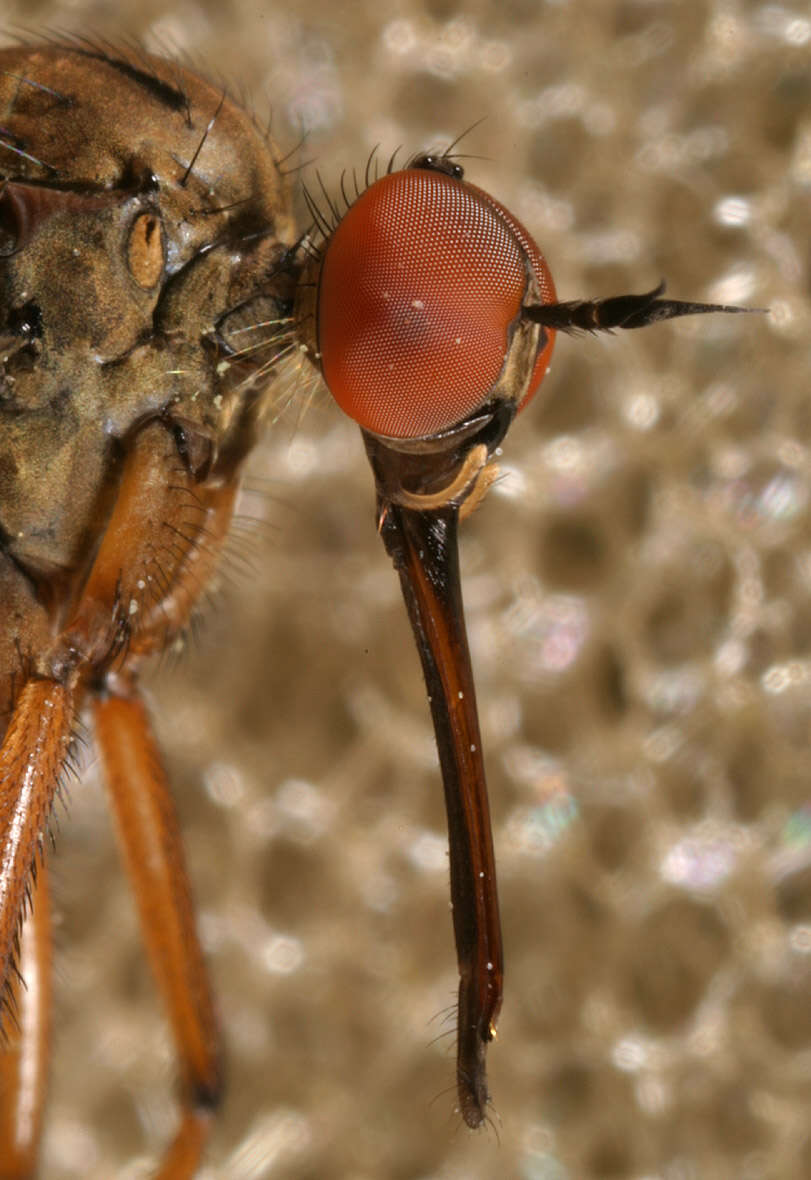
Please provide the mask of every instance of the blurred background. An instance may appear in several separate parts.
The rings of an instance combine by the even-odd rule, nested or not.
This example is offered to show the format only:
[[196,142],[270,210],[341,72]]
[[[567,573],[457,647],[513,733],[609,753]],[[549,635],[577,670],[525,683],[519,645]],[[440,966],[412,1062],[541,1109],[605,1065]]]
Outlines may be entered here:
[[[607,339],[558,339],[550,377],[505,444],[502,480],[463,532],[465,592],[488,766],[506,946],[505,1004],[490,1062],[492,1125],[471,1135],[454,1112],[454,1035],[445,1017],[456,996],[444,813],[426,701],[394,574],[375,535],[371,481],[356,430],[312,383],[298,382],[252,462],[224,593],[182,661],[168,660],[149,680],[149,696],[173,780],[226,1038],[230,1087],[203,1175],[208,1180],[491,1180],[798,1180],[811,1174],[811,531],[809,235],[811,186],[811,22],[806,5],[722,0],[528,0],[286,4],[250,0],[123,3],[112,25],[105,2],[5,4],[6,42],[16,25],[135,38],[231,85],[288,152],[308,132],[296,160],[334,191],[343,169],[362,168],[371,150],[441,148],[481,118],[460,146],[468,176],[518,215],[545,252],[562,299],[645,290],[665,276],[672,296],[769,306],[769,317],[705,317]],[[146,1177],[174,1128],[171,1046],[144,964],[92,754],[56,840],[57,1020],[43,1177]]]

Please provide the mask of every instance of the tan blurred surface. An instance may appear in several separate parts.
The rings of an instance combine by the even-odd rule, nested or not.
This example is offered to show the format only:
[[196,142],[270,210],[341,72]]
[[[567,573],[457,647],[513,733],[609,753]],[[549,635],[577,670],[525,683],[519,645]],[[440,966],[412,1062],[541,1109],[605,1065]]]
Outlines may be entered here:
[[[255,458],[242,514],[260,522],[240,530],[226,574],[233,583],[188,656],[157,671],[149,687],[184,823],[201,919],[226,1031],[230,1088],[204,1176],[309,1180],[798,1180],[811,1174],[811,455],[809,451],[809,199],[811,195],[811,27],[806,6],[723,2],[563,2],[326,4],[142,2],[112,25],[103,3],[5,5],[6,22],[139,36],[150,49],[174,49],[245,97],[287,150],[308,127],[304,152],[331,186],[373,149],[439,147],[485,116],[463,143],[469,177],[501,199],[530,228],[550,262],[561,299],[642,290],[666,275],[672,296],[770,305],[770,318],[701,319],[604,340],[558,340],[550,378],[505,445],[505,478],[464,532],[466,595],[487,754],[506,943],[506,1001],[490,1063],[495,1127],[470,1135],[454,1115],[452,1035],[438,1038],[456,987],[441,793],[424,695],[394,576],[374,533],[371,482],[357,435],[323,394],[302,388]],[[173,1129],[170,1058],[92,762],[57,836],[57,1031],[44,1177],[144,1176]]]

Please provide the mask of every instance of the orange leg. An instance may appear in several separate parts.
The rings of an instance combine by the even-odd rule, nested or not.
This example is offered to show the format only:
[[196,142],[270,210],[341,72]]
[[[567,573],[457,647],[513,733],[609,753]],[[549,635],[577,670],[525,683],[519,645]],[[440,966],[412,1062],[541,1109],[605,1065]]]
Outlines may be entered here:
[[22,688],[0,751],[0,989],[4,997],[14,978],[18,944],[27,893],[32,884],[32,870],[36,856],[41,853],[52,804],[69,750],[74,712],[74,691],[72,687],[46,679],[31,679]]
[[[41,854],[52,804],[69,751],[75,714],[88,689],[99,694],[106,683],[123,694],[96,700],[97,726],[122,844],[137,896],[153,970],[166,999],[183,1069],[182,1124],[158,1174],[165,1180],[182,1180],[193,1175],[206,1140],[211,1113],[220,1095],[219,1041],[210,992],[195,928],[178,831],[162,767],[143,708],[130,690],[139,658],[163,646],[182,627],[216,559],[231,516],[236,485],[228,478],[201,484],[181,464],[173,438],[162,422],[151,422],[134,438],[123,466],[116,500],[93,562],[62,631],[35,662],[35,672],[20,690],[0,750],[0,996],[10,1009],[19,990],[19,938],[36,860]],[[21,1069],[38,1052],[38,1069],[30,1071],[32,1090],[13,1080],[0,1097],[0,1170],[6,1165],[12,1140],[3,1128],[25,1101],[37,1113],[45,1091],[47,993],[33,989],[43,1006],[38,1019],[42,1032],[24,1030],[18,1054]],[[10,1174],[16,1178],[32,1173],[38,1129],[32,1124],[20,1163]],[[35,945],[46,938],[37,925],[30,932]],[[14,1019],[1,1020],[0,1024],[12,1036]],[[3,1067],[14,1070],[13,1050]],[[39,1034],[42,1048],[32,1048]]]
[[219,1035],[208,978],[196,929],[177,820],[158,751],[144,707],[135,696],[106,696],[94,700],[95,725],[121,848],[138,907],[144,939],[153,972],[167,1007],[181,1065],[182,1081],[182,1124],[158,1175],[166,1180],[180,1180],[193,1175],[208,1133],[211,1112],[220,1099],[221,1081]]
[[50,901],[46,865],[40,862],[33,887],[32,908],[23,928],[20,950],[20,977],[15,976],[10,985],[11,1002],[15,1017],[9,1024],[7,1041],[0,1053],[0,1180],[21,1180],[34,1174],[41,1129],[46,1086],[50,1031],[51,972]]
[[172,475],[179,461],[171,438],[161,424],[150,424],[134,441],[123,470],[118,496],[100,546],[70,620],[50,652],[40,653],[35,673],[21,688],[0,749],[0,998],[11,980],[27,890],[30,886],[35,858],[42,849],[53,800],[68,755],[75,713],[90,675],[103,676],[119,652],[126,658],[126,644],[132,631],[131,617],[150,586],[150,572],[154,567],[164,579],[175,580],[186,553],[169,549],[164,538],[164,523],[177,517],[185,493],[183,472],[179,472],[171,485],[167,485],[167,472]]

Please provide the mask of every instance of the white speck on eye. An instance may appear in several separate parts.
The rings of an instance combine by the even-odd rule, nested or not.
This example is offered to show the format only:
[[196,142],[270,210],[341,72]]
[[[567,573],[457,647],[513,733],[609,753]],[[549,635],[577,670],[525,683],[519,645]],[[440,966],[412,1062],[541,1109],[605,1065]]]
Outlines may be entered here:
[[129,605],[128,612],[130,616],[136,615],[139,609],[139,605],[136,599],[131,599]]
[[411,305],[412,307],[419,310],[424,309],[424,301],[417,299],[413,299]]

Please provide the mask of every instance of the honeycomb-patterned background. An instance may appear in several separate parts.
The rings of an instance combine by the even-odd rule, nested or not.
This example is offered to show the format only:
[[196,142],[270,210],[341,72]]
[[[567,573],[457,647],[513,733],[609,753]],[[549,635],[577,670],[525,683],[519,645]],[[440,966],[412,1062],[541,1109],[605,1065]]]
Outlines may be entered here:
[[[203,1177],[236,1180],[800,1180],[811,1175],[811,309],[811,19],[806,5],[720,0],[520,0],[368,4],[141,0],[111,24],[107,3],[5,5],[6,24],[137,35],[149,48],[174,50],[234,85],[289,149],[308,128],[302,159],[315,160],[327,184],[380,148],[442,146],[484,116],[463,143],[469,176],[515,211],[546,252],[562,299],[646,289],[666,275],[672,295],[770,306],[769,317],[702,318],[608,339],[560,339],[544,390],[505,444],[504,478],[464,532],[465,591],[489,772],[506,946],[506,1000],[491,1060],[492,1126],[470,1135],[453,1110],[453,1040],[442,1017],[456,994],[444,818],[424,692],[393,575],[374,532],[371,484],[358,436],[323,393],[301,395],[269,432],[251,467],[240,553],[251,560],[185,660],[151,677],[149,692],[174,783],[227,1041],[230,1088]],[[57,836],[57,1029],[43,1177],[145,1177],[173,1129],[171,1053],[119,867],[93,760]]]

